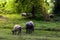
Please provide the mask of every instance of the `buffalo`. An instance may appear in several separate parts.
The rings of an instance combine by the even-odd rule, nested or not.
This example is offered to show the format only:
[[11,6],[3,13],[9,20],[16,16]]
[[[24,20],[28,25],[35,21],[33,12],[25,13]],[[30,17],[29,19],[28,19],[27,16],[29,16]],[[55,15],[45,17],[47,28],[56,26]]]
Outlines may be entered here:
[[26,33],[30,33],[29,34],[33,32],[34,30],[34,23],[31,21],[30,21],[26,23]]
[[21,34],[21,26],[17,24],[15,25],[14,26],[12,32],[12,34]]

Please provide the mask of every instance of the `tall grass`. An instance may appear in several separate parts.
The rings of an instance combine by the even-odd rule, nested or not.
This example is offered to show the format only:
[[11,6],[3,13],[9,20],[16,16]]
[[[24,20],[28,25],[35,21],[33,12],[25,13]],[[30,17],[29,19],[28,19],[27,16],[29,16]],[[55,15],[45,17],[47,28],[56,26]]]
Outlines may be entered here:
[[23,27],[21,28],[25,28],[25,23],[28,21],[32,20],[33,21],[35,25],[35,29],[38,28],[36,29],[43,28],[60,28],[60,22],[48,22],[39,20],[29,19],[25,19],[19,14],[3,14],[2,13],[3,17],[8,18],[4,20],[0,20],[0,40],[60,40],[60,32],[51,31],[41,30],[36,30],[31,34],[26,34],[26,30],[25,29],[22,29],[22,34],[20,35],[12,35],[11,31],[14,25],[17,24],[21,25]]
[[26,22],[31,21],[33,21],[35,25],[35,28],[60,28],[60,22],[53,22],[55,21],[51,22],[48,22],[39,20],[33,19],[25,19],[19,14],[1,14],[7,19],[3,20],[0,20],[0,28],[5,28],[5,27],[9,29],[10,28],[12,28],[15,24],[19,24],[23,27],[25,27]]

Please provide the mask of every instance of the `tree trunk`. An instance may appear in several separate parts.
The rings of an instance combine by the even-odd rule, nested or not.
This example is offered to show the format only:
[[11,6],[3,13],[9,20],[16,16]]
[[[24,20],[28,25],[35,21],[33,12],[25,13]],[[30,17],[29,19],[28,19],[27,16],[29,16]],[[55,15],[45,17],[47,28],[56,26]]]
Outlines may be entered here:
[[33,18],[37,17],[35,15],[35,8],[33,4],[32,8],[32,12],[31,10],[32,15],[32,19]]

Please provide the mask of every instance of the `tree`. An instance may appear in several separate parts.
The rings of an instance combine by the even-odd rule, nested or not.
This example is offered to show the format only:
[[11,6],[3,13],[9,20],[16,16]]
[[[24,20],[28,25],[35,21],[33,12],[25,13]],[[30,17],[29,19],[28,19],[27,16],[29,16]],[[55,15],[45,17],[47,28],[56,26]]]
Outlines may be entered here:
[[60,0],[55,0],[54,7],[54,8],[53,12],[54,10],[54,14],[59,15],[60,15]]

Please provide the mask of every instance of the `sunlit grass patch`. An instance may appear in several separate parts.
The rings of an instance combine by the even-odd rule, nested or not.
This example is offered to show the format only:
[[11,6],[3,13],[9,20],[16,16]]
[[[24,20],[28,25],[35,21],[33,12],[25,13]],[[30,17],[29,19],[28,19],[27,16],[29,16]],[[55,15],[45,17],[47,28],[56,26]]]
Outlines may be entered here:
[[19,14],[6,14],[5,16],[11,19],[15,19],[20,18],[21,20],[22,16]]

